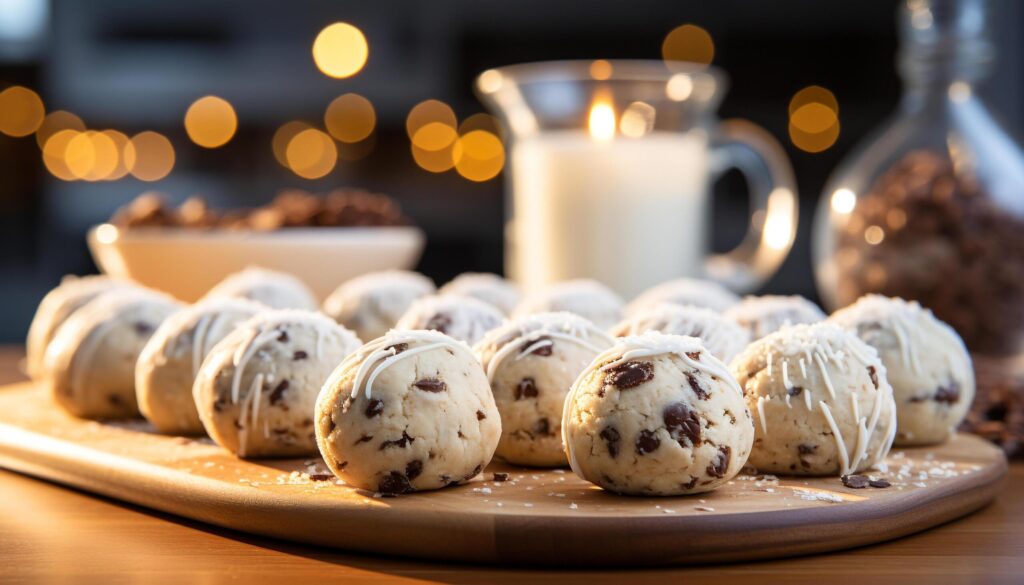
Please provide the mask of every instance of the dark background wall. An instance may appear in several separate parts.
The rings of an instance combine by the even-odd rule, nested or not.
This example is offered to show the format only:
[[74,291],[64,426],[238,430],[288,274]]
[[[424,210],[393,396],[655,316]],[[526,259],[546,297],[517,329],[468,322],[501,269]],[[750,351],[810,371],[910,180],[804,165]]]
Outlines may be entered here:
[[[662,38],[678,24],[693,23],[708,29],[716,44],[715,64],[726,70],[733,81],[720,113],[725,117],[744,117],[764,126],[785,144],[798,176],[802,212],[796,246],[788,262],[764,290],[815,295],[808,245],[811,215],[826,177],[853,145],[895,109],[901,89],[894,67],[896,46],[895,1],[823,2],[819,0],[567,2],[536,0],[498,2],[389,0],[384,2],[247,0],[150,2],[134,0],[23,0],[44,9],[44,27],[25,37],[0,38],[0,88],[19,83],[38,90],[49,108],[72,110],[94,128],[117,128],[129,134],[149,128],[163,133],[173,141],[179,158],[171,176],[153,185],[130,179],[104,183],[61,182],[45,172],[34,139],[0,138],[0,342],[22,340],[36,302],[64,274],[96,271],[84,246],[84,231],[144,190],[158,189],[174,202],[199,193],[222,207],[260,204],[286,186],[320,190],[348,184],[393,195],[428,233],[429,244],[419,269],[440,282],[466,269],[501,271],[502,180],[474,184],[451,173],[436,175],[416,167],[411,157],[403,123],[410,108],[423,99],[437,98],[451,104],[460,118],[483,110],[470,89],[474,76],[489,67],[525,61],[570,58],[659,58]],[[302,180],[275,162],[269,145],[275,129],[289,119],[318,120],[331,99],[350,90],[370,98],[378,113],[376,144],[371,154],[355,162],[342,162],[327,178]],[[998,63],[982,92],[1012,131],[1024,130],[1024,57],[1018,32],[1024,21],[1024,4],[995,0]],[[802,153],[786,139],[788,101],[796,91],[813,83],[832,89],[838,99],[842,129],[835,146],[819,154]],[[349,80],[332,80],[317,72],[308,52],[318,30],[337,19],[352,22],[366,33],[372,53],[364,71]],[[189,143],[182,126],[182,114],[193,100],[206,93],[226,97],[238,111],[239,132],[225,148],[207,151]],[[715,248],[726,249],[739,239],[745,224],[743,186],[737,177],[727,177],[717,188]]]

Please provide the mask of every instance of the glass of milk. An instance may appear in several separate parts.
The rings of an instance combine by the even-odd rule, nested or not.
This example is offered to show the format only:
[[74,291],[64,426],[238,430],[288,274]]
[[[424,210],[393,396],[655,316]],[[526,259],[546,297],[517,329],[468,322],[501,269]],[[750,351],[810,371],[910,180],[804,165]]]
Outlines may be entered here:
[[[477,77],[476,90],[502,121],[509,158],[506,237],[506,273],[529,291],[550,283],[575,278],[595,278],[628,298],[662,281],[684,276],[712,278],[739,292],[751,291],[774,273],[792,247],[797,223],[796,187],[791,168],[779,144],[763,130],[747,121],[718,121],[714,114],[725,88],[725,76],[715,68],[657,61],[599,61],[538,62],[489,70]],[[751,198],[751,219],[746,237],[733,251],[709,255],[710,185],[725,169],[736,168],[746,176]]]

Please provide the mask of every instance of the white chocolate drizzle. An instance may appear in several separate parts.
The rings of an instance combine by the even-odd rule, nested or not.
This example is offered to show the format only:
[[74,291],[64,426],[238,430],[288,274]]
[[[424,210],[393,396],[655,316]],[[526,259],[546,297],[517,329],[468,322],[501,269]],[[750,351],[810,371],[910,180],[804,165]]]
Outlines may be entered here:
[[528,316],[509,323],[492,331],[477,345],[475,353],[484,366],[489,382],[493,384],[496,375],[502,363],[512,355],[516,354],[515,360],[522,359],[538,349],[553,345],[555,339],[575,344],[596,355],[604,350],[590,341],[595,340],[608,348],[614,342],[608,335],[587,320],[568,313],[542,313]]

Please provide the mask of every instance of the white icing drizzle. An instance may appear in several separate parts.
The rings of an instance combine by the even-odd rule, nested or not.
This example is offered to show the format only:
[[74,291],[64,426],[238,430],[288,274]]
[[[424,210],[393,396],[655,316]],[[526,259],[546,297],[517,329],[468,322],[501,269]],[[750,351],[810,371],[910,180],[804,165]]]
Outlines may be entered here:
[[832,399],[835,399],[836,395],[827,367],[819,352],[815,352],[814,357],[818,365],[827,389]]
[[788,374],[788,362],[785,358],[782,361],[782,375],[784,387],[787,391],[793,387],[793,386]]
[[99,323],[90,331],[86,335],[82,341],[77,352],[71,356],[72,360],[69,367],[70,394],[78,399],[88,373],[92,371],[92,363],[96,353],[109,331],[119,324],[115,318],[109,317]]
[[231,396],[232,404],[237,404],[240,397],[240,387],[243,374],[246,367],[251,359],[263,345],[280,335],[281,331],[275,328],[265,330],[260,327],[253,327],[246,331],[247,337],[236,349],[232,357],[232,364],[234,368],[231,387]]
[[806,407],[809,412],[813,409],[812,402],[812,394],[809,388],[805,388],[801,394],[804,396],[804,400]]
[[804,358],[799,358],[799,362],[798,360],[800,370],[803,378],[806,379],[807,377],[806,362]]
[[193,341],[191,351],[191,360],[193,379],[197,377],[200,365],[206,353],[207,334],[212,324],[212,315],[203,315],[196,324],[193,335]]
[[[587,320],[566,313],[548,313],[532,315],[510,323],[492,331],[478,344],[476,353],[484,365],[489,382],[493,383],[495,375],[503,362],[512,354],[516,354],[515,360],[521,359],[538,349],[553,344],[552,340],[556,339],[575,344],[597,355],[603,350],[589,341],[593,337],[611,346],[612,340],[602,331]],[[485,350],[497,347],[493,354],[488,357]]]
[[[596,371],[605,371],[622,363],[637,359],[668,354],[674,355],[680,359],[688,366],[723,382],[739,396],[743,396],[742,390],[725,365],[704,348],[699,339],[691,337],[668,335],[652,331],[638,336],[630,336],[619,338],[612,347],[598,355],[590,365],[579,374],[566,396],[563,408],[562,423],[563,443],[566,449],[571,469],[579,476],[583,476],[576,457],[574,447],[566,434],[573,411],[576,395],[579,391],[584,380]],[[702,352],[706,357],[698,361],[690,358],[687,354],[692,352]]]
[[[767,427],[767,423],[764,409],[764,405],[766,401],[766,397],[762,395],[758,397],[757,404],[757,409],[759,414],[760,424],[764,435],[767,436],[768,432]],[[787,405],[788,403],[788,392],[787,394]],[[770,400],[770,396],[768,396],[768,400]]]
[[853,413],[854,420],[860,420],[859,406],[859,402],[855,393],[851,392],[849,396],[851,401],[851,409]]
[[849,457],[844,439],[835,421],[827,404],[823,401],[819,401],[818,404],[829,425],[835,441],[837,450],[840,458],[841,467],[840,474],[845,475],[850,474]]
[[[349,355],[334,371],[323,386],[322,396],[326,396],[347,375],[354,369],[355,373],[350,396],[355,399],[362,389],[366,398],[371,398],[373,384],[382,372],[396,363],[421,353],[447,347],[471,354],[469,347],[465,344],[440,332],[427,330],[391,330],[387,334],[364,345],[357,351]],[[426,343],[417,347],[411,347],[400,353],[395,346],[411,343]]]

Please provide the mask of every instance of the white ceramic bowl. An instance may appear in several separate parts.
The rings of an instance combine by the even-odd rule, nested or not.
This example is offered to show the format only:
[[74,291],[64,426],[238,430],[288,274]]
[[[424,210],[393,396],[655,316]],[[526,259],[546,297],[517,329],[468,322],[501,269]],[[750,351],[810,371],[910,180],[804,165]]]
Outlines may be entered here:
[[127,278],[168,293],[184,301],[195,301],[228,274],[253,266],[290,273],[304,281],[321,300],[346,280],[372,271],[413,268],[419,259],[425,242],[423,231],[413,227],[334,228],[292,228],[269,232],[159,228],[120,229],[110,224],[102,224],[90,229],[87,239],[92,256],[103,272],[114,277]]

